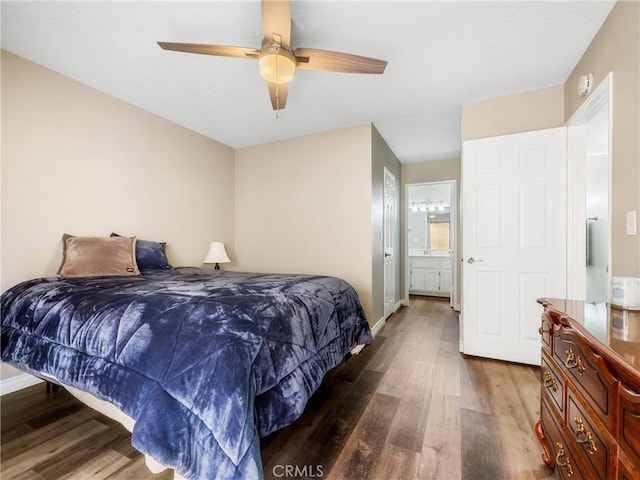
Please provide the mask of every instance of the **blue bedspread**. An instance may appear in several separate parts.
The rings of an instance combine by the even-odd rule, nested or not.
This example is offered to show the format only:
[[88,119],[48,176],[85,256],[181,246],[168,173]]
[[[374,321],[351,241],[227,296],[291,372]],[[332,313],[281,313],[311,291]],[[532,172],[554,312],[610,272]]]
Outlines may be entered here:
[[146,272],[139,276],[69,279],[43,278],[24,282],[1,294],[2,331],[1,336],[2,360],[19,367],[51,374],[63,382],[113,403],[136,421],[132,437],[133,446],[190,479],[262,478],[259,438],[293,422],[302,412],[309,397],[318,388],[326,371],[337,365],[355,345],[371,343],[371,334],[355,291],[342,279],[324,276],[253,274],[180,267],[174,271]]

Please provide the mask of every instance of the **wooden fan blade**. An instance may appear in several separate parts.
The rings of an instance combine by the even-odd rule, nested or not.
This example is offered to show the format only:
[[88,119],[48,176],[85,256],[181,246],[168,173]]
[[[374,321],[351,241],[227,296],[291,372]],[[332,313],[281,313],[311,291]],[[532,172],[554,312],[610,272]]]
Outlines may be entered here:
[[307,48],[299,48],[294,51],[298,63],[297,67],[303,69],[319,70],[335,72],[352,73],[377,74],[382,74],[386,69],[387,61],[372,58],[332,51]]
[[288,88],[287,84],[278,84],[269,82],[269,93],[273,109],[273,110],[277,110],[284,109],[286,104],[287,98]]
[[217,45],[198,44],[186,43],[157,42],[159,46],[165,50],[169,50],[190,53],[239,58],[257,58],[260,52],[258,49],[252,48]]
[[[286,49],[291,49],[291,13],[290,0],[262,0],[262,19],[264,38],[266,42],[279,41]],[[277,35],[274,39],[274,34]]]

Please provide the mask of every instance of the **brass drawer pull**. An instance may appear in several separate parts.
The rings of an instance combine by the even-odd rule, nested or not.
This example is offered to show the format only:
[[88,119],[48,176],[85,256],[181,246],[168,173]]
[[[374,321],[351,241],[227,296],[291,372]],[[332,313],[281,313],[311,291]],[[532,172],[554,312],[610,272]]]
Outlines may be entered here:
[[541,336],[545,333],[550,333],[550,330],[545,330],[544,327],[545,322],[546,321],[542,320],[541,325],[538,330],[538,332]]
[[572,349],[570,349],[565,352],[567,356],[565,363],[565,365],[568,369],[572,369],[577,367],[578,372],[581,376],[586,369],[582,361],[580,356],[576,357]]
[[567,467],[567,476],[571,476],[573,474],[573,470],[568,456],[566,456],[562,443],[556,443],[558,450],[555,459],[557,466],[562,467]]
[[591,432],[587,432],[585,428],[583,419],[579,417],[575,417],[574,420],[577,426],[575,434],[576,441],[580,444],[588,444],[589,454],[593,455],[593,453],[597,451],[597,447],[594,440],[593,440]]
[[544,375],[544,387],[551,388],[555,393],[558,389],[558,385],[556,379],[552,377],[551,373],[548,370]]

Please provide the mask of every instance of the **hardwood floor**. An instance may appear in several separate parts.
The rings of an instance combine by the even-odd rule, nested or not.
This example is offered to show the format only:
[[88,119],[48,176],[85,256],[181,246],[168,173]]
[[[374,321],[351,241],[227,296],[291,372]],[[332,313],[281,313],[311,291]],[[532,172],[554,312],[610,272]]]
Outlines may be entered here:
[[[492,480],[515,480],[556,478],[540,461],[541,451],[533,431],[539,412],[539,368],[463,356],[458,351],[458,319],[445,300],[427,297],[412,297],[411,305],[391,316],[371,347],[330,372],[298,421],[262,440],[262,450],[265,478]],[[170,479],[171,471],[154,476],[146,469],[143,456],[130,447],[130,434],[120,425],[84,406],[63,390],[47,395],[42,384],[1,397],[1,475],[2,479]]]

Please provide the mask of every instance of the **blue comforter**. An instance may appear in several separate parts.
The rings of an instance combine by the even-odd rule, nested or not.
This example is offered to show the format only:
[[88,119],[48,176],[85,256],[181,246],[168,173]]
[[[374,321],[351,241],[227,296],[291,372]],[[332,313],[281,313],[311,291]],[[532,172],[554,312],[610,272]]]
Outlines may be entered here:
[[293,422],[302,412],[307,401],[320,384],[326,371],[337,365],[355,345],[371,343],[371,334],[355,291],[342,279],[322,276],[255,274],[183,268],[172,271],[145,272],[141,276],[70,279],[44,278],[24,282],[1,294],[2,331],[1,336],[2,360],[20,368],[47,373],[66,383],[113,403],[136,421],[132,436],[133,446],[190,479],[262,478],[259,438]]

